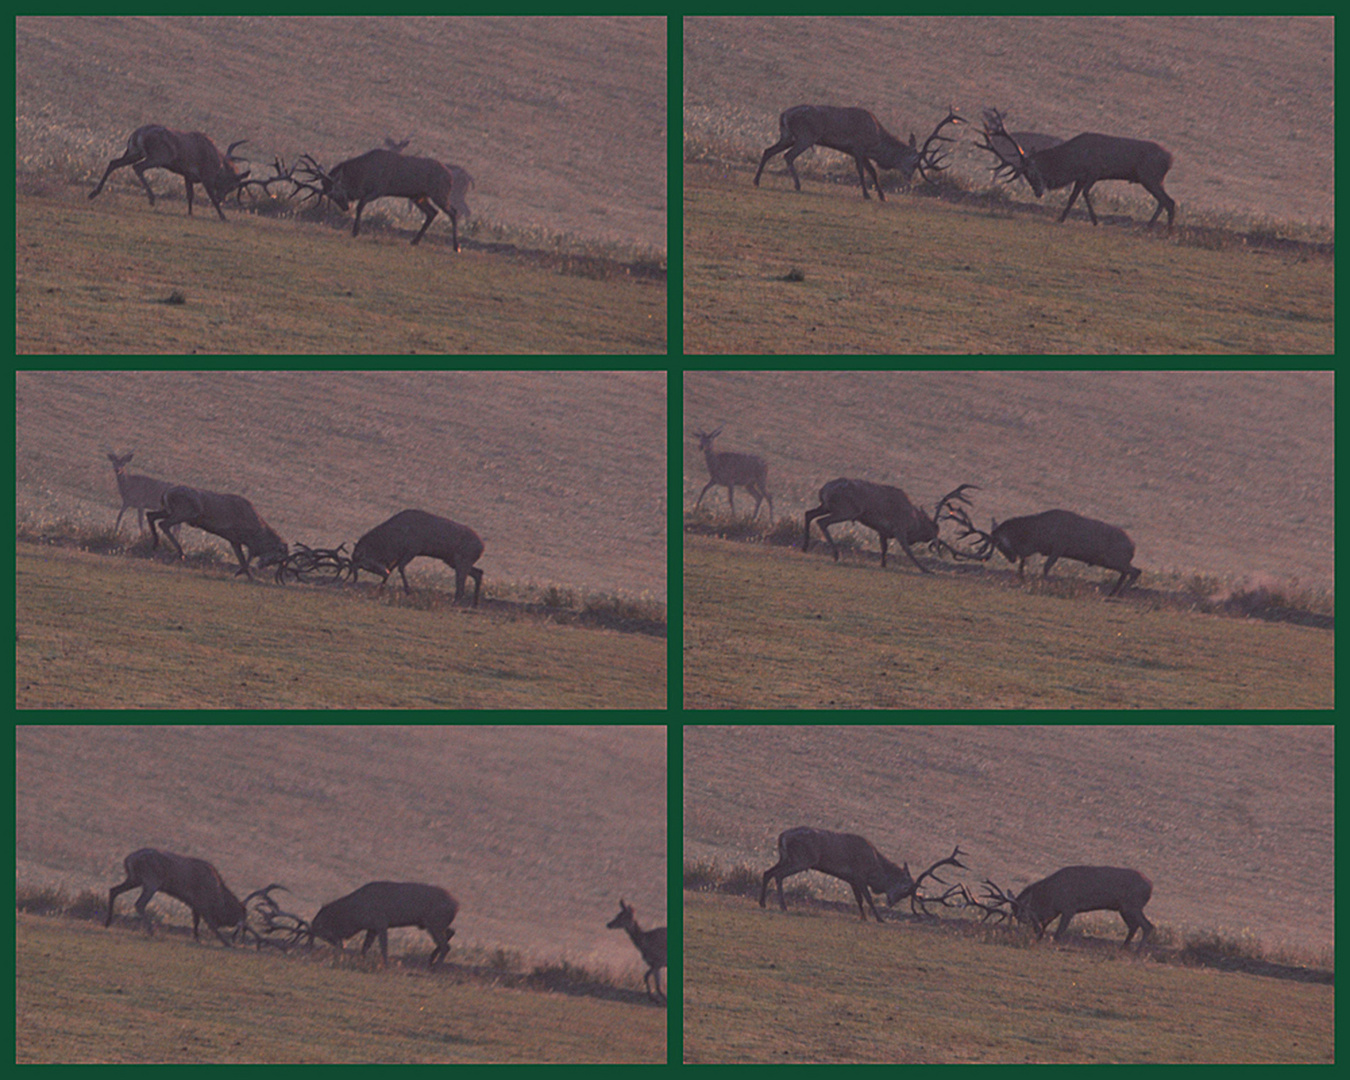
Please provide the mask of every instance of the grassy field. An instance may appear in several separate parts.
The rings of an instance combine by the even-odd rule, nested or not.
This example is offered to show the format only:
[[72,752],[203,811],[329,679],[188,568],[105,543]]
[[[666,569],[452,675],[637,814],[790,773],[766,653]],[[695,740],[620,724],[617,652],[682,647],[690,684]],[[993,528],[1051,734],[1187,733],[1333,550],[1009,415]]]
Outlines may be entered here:
[[499,254],[469,241],[457,255],[437,229],[412,250],[407,231],[364,234],[355,240],[344,230],[232,212],[227,223],[205,214],[189,219],[174,204],[151,206],[131,193],[89,204],[80,188],[64,187],[42,195],[20,194],[17,209],[16,350],[28,353],[342,354],[659,353],[665,350],[665,281],[626,273],[623,267]]
[[1292,254],[1232,244],[1212,249],[1150,236],[1139,210],[1132,225],[1090,225],[980,205],[898,195],[883,203],[859,199],[856,188],[807,185],[800,194],[775,175],[753,189],[751,168],[688,164],[685,173],[685,350],[690,353],[854,354],[921,353],[1325,353],[1334,351],[1334,263],[1331,256]]
[[[1334,125],[1334,23],[1330,18],[700,17],[684,20],[685,350],[697,354],[1129,353],[1168,354],[1332,353],[1334,346],[1334,141],[1319,135]],[[1171,241],[1144,230],[1155,202],[1126,183],[1101,183],[1093,193],[1104,225],[1094,230],[1083,215],[1055,225],[1069,191],[1049,192],[1038,205],[1025,183],[1002,189],[994,207],[971,194],[987,191],[991,168],[972,128],[950,129],[948,202],[899,194],[884,205],[861,200],[852,161],[834,150],[809,150],[798,163],[805,189],[795,194],[778,157],[756,191],[749,182],[763,150],[776,140],[778,114],[798,102],[867,107],[897,138],[924,137],[952,104],[972,123],[991,105],[1008,112],[1010,128],[1069,137],[1088,130],[1157,141],[1174,156],[1166,187],[1180,206]],[[903,184],[900,173],[883,174],[883,184]],[[895,64],[896,55],[923,57],[919,63]]]
[[666,705],[666,642],[664,637],[564,624],[512,600],[487,600],[476,610],[451,608],[449,593],[429,602],[425,597],[375,596],[373,586],[349,591],[314,586],[282,587],[265,580],[248,584],[222,569],[212,572],[20,543],[16,556],[16,705],[20,708],[390,708],[661,709]]
[[137,930],[105,930],[99,925],[18,914],[16,928],[17,1014],[16,1061],[20,1063],[340,1063],[665,1062],[666,1056],[665,1010],[649,1006],[632,992],[615,1001],[600,995],[528,992],[464,978],[453,961],[433,975],[422,970],[294,961],[279,956],[170,939],[148,940]]
[[[515,353],[660,354],[666,350],[666,23],[664,18],[313,18],[269,17],[24,17],[16,21],[17,252],[16,345],[18,353]],[[436,222],[418,249],[410,250],[411,223],[422,218],[401,199],[379,200],[361,222],[391,221],[396,231],[370,230],[358,238],[308,223],[257,218],[230,207],[222,224],[208,206],[188,220],[179,177],[155,170],[147,178],[163,199],[152,210],[129,169],[117,174],[93,204],[84,198],[135,128],[148,123],[207,133],[221,147],[241,139],[254,176],[267,175],[272,161],[311,154],[328,167],[391,139],[412,139],[407,152],[459,164],[473,176],[463,253],[451,252],[445,221]],[[180,306],[162,303],[175,291],[186,298]]]
[[[21,889],[59,887],[72,896],[89,890],[103,903],[127,853],[145,845],[208,858],[239,897],[272,881],[287,887],[283,906],[310,919],[321,905],[371,880],[421,880],[446,887],[461,903],[444,974],[424,975],[431,939],[417,928],[390,932],[390,971],[353,961],[351,971],[316,948],[314,964],[220,947],[204,930],[200,947],[182,937],[191,920],[184,906],[160,895],[149,908],[164,923],[152,942],[131,922],[134,896],[120,897],[113,929],[47,917],[28,923],[18,968],[31,996],[20,996],[20,1011],[40,1009],[44,1060],[150,1058],[153,1044],[170,1060],[292,1060],[300,1051],[289,1040],[305,1040],[309,1055],[334,1054],[334,1060],[380,1060],[379,1050],[356,1043],[365,1016],[379,1016],[379,1045],[389,1058],[516,1054],[595,1059],[609,1052],[655,1061],[664,1059],[664,1011],[647,1006],[638,956],[625,934],[605,927],[624,895],[644,926],[664,924],[667,900],[667,732],[664,726],[455,725],[441,726],[19,726],[16,739],[16,882]],[[550,983],[522,983],[503,974],[541,966],[565,976],[570,966],[594,975],[593,981],[560,979],[556,994],[525,992]],[[156,1016],[181,1034],[196,1021],[212,1034],[232,1027],[229,1041],[171,1042],[150,1030]],[[478,998],[477,1021],[461,1029],[442,993]],[[225,1014],[247,1022],[217,1027],[207,985],[230,999]],[[325,1001],[325,1025],[306,1036],[311,990]],[[630,1016],[631,1036],[602,1037],[600,1028]],[[144,1020],[134,1028],[116,1029],[119,1008]],[[90,1016],[91,992],[114,1013]],[[294,1031],[285,1018],[299,1007],[306,1019]],[[286,1021],[279,1032],[248,1031],[272,1021]],[[91,1024],[104,1034],[103,1043],[85,1041]],[[598,1032],[588,1047],[575,1030]]]
[[1334,1062],[1334,988],[1240,974],[1195,970],[1149,962],[1113,948],[1009,947],[1017,941],[1001,930],[961,934],[924,924],[876,926],[837,912],[760,910],[748,899],[684,893],[686,960],[684,1058],[687,1063],[1046,1062]]
[[1015,586],[1015,578],[997,583],[949,569],[929,577],[908,566],[832,561],[825,555],[688,536],[685,545],[683,674],[685,708],[944,708],[1332,708],[1335,694],[1334,633],[1325,630],[1192,614],[1154,605],[1142,589],[1109,604],[1090,592],[1077,598]]

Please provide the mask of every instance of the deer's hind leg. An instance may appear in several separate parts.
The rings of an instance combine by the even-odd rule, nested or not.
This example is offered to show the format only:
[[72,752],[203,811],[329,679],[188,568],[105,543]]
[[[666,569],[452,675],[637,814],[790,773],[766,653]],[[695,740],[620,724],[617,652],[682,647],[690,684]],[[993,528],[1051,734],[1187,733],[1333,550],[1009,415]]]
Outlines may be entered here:
[[155,196],[145,176],[146,171],[150,166],[143,160],[141,160],[133,165],[133,171],[146,192],[151,206],[155,206]]
[[753,180],[753,186],[759,187],[761,176],[769,160],[774,156],[786,150],[793,145],[794,140],[792,136],[785,136],[764,151],[758,168]]

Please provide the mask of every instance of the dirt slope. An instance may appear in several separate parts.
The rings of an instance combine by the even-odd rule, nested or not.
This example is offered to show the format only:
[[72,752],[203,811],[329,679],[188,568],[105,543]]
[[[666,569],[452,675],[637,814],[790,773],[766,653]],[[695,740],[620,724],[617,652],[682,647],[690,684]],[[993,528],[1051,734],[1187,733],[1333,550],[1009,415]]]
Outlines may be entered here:
[[290,161],[306,151],[328,165],[381,144],[384,138],[414,137],[408,151],[462,165],[476,180],[468,201],[474,215],[513,226],[663,250],[666,245],[666,27],[664,18],[400,17],[396,18],[192,17],[79,17],[16,19],[16,134],[20,166],[67,160],[71,172],[99,175],[136,126],[152,123],[209,133],[220,146],[247,137],[246,153],[261,166],[278,154]]
[[1266,944],[1284,942],[1315,951],[1334,947],[1334,733],[1332,727],[797,727],[687,727],[684,732],[685,781],[684,856],[765,870],[775,859],[775,836],[788,826],[809,825],[865,834],[885,853],[916,870],[947,856],[959,842],[971,871],[946,880],[976,883],[989,875],[1004,888],[1018,888],[1062,866],[1080,863],[1134,866],[1155,884],[1149,918],[1176,926],[1252,932]]
[[[1334,22],[1331,18],[1057,17],[736,18],[698,17],[685,20],[684,131],[739,157],[753,161],[776,138],[778,113],[802,102],[866,106],[902,140],[912,129],[922,139],[952,103],[973,119],[988,105],[1007,111],[1011,128],[1070,136],[1086,130],[1156,140],[1175,155],[1166,183],[1185,216],[1189,211],[1236,211],[1279,220],[1334,224]],[[956,171],[987,183],[988,167],[971,134],[964,134],[954,159]],[[849,172],[848,160],[826,150],[817,160],[835,159]]]
[[[666,737],[665,728],[433,727],[148,728],[110,727],[19,727],[16,732],[16,879],[23,884],[105,889],[121,878],[121,857],[139,846],[158,846],[211,859],[238,895],[276,880],[291,888],[297,909],[310,916],[322,903],[373,879],[425,880],[447,887],[461,903],[455,944],[500,946],[626,970],[636,965],[631,941],[604,926],[622,893],[652,924],[665,921]],[[170,901],[161,906],[181,926],[184,909]],[[407,932],[419,950],[425,934]]]
[[[1137,544],[1136,566],[1233,576],[1264,575],[1329,588],[1334,586],[1334,380],[1331,372],[689,372],[685,374],[685,432],[727,424],[717,448],[758,452],[769,462],[770,490],[780,513],[800,518],[823,482],[837,476],[854,476],[897,485],[930,510],[939,496],[964,482],[980,484],[974,516],[978,523],[1060,506],[1122,525]],[[708,478],[704,461],[690,435],[684,446],[686,500],[691,502]],[[724,511],[725,494],[711,491],[705,504]]]
[[665,596],[665,374],[637,372],[349,372],[24,372],[17,374],[16,497],[20,512],[111,526],[120,503],[107,451],[136,452],[130,469],[175,482],[246,495],[286,540],[310,543],[350,541],[401,508],[418,507],[471,525],[485,541],[485,578],[557,584],[594,591]]

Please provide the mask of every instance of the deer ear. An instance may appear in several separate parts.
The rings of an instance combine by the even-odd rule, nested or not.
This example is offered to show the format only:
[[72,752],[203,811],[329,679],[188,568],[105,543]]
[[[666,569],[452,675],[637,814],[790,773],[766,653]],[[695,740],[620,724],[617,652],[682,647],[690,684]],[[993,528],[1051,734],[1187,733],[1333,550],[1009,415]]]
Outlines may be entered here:
[[912,148],[916,147],[916,136],[912,131],[909,140],[909,146]]

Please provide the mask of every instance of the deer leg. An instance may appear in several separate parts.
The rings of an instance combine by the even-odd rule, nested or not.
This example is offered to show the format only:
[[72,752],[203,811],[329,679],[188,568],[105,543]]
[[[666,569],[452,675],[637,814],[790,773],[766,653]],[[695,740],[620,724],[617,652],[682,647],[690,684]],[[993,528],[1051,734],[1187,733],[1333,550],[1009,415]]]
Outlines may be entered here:
[[906,542],[897,537],[897,543],[901,546],[905,553],[921,572],[931,574],[932,571],[920,564],[910,547]]
[[437,214],[436,208],[427,201],[425,197],[417,199],[413,201],[424,214],[425,219],[422,227],[411,243],[415,247],[424,235]]
[[1154,224],[1165,208],[1168,215],[1168,233],[1171,233],[1175,214],[1176,204],[1167,194],[1163,188],[1160,181],[1156,184],[1144,183],[1145,188],[1154,196],[1158,204],[1152,217],[1149,222],[1150,226]]
[[1092,182],[1087,182],[1083,187],[1083,199],[1088,209],[1090,218],[1093,225],[1097,226],[1099,223],[1095,214],[1095,210],[1090,197],[1090,190],[1093,185]]
[[1060,557],[1058,553],[1051,553],[1046,555],[1046,560],[1043,567],[1043,578],[1048,578],[1052,567]]
[[[885,201],[885,196],[880,184],[879,176],[875,167],[869,158],[863,157],[863,161],[872,176],[874,186],[880,201]],[[866,197],[866,188],[864,184],[863,192]]]
[[148,934],[153,934],[147,911],[148,903],[158,890],[149,884],[143,886],[141,894],[134,905],[138,916],[143,923]]
[[475,608],[478,606],[480,592],[483,573],[481,569],[472,566],[467,569],[466,573],[474,579],[475,585],[475,594],[471,606]]
[[886,564],[889,538],[883,533],[879,533],[880,548],[881,554],[881,566],[884,570]]
[[801,190],[800,180],[794,165],[795,159],[808,149],[813,144],[806,144],[804,145],[794,145],[784,156],[785,163],[788,171],[792,178],[797,191]]
[[152,511],[146,514],[146,520],[149,524],[152,535],[152,550],[158,547],[158,533],[156,529],[156,522],[162,523],[164,535],[173,543],[180,559],[184,558],[183,550],[172,528],[182,523],[174,521],[165,524],[165,520],[171,517],[169,511]]
[[730,511],[733,517],[735,516],[734,503],[734,483],[725,485],[727,489]]
[[101,192],[108,178],[116,169],[141,161],[144,155],[137,151],[128,151],[125,155],[110,161],[101,179],[93,191],[89,194],[88,198],[92,199]]
[[1083,188],[1083,183],[1080,181],[1075,183],[1063,212],[1058,220],[1062,224],[1066,219],[1071,209]]
[[696,502],[695,510],[697,510],[701,504],[702,499],[711,487],[716,483],[711,479],[702,490]]
[[359,235],[359,225],[362,212],[368,200],[363,197],[358,202],[356,209],[352,235],[355,237]]
[[403,586],[406,594],[410,594],[410,588],[406,576],[405,567],[411,560],[410,558],[399,561],[397,568],[403,581]]
[[105,921],[105,927],[110,926],[112,919],[114,902],[117,896],[124,892],[136,887],[136,883],[130,879],[122,883],[111,888],[109,892],[108,912]]
[[234,576],[245,575],[252,579],[251,573],[240,542],[230,541],[241,567],[235,572]]
[[366,931],[366,935],[361,950],[361,956],[365,955],[376,938],[377,934],[377,930],[371,929]]
[[133,165],[133,170],[148,196],[150,204],[153,207],[155,203],[155,198],[154,193],[144,175],[147,168],[152,167],[143,161]]
[[753,180],[753,186],[759,186],[761,176],[768,161],[777,154],[787,149],[792,145],[794,140],[791,136],[786,136],[764,151],[758,168]]
[[[1054,934],[1054,941],[1059,942],[1063,937],[1074,914],[1072,911],[1066,911],[1061,914],[1058,926]],[[1047,919],[1047,927],[1049,921]]]
[[802,551],[805,552],[809,549],[809,531],[812,520],[829,514],[829,510],[823,505],[806,511],[805,516],[805,521]]

